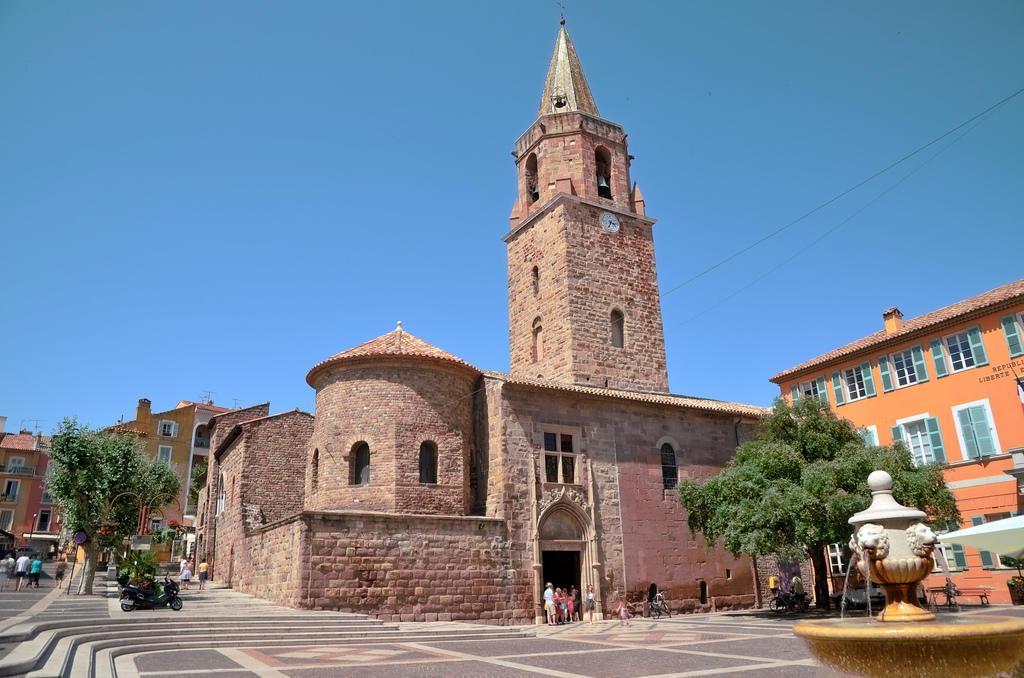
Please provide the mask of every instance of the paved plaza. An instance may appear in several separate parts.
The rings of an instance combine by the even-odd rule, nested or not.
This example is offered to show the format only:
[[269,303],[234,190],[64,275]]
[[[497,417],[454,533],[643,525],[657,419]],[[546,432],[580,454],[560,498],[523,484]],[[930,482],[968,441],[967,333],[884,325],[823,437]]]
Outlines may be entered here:
[[[178,613],[169,610],[122,612],[117,605],[116,586],[97,581],[97,596],[69,596],[53,588],[53,580],[44,576],[40,590],[0,592],[0,675],[26,675],[32,678],[63,676],[106,676],[158,678],[177,676],[210,676],[218,678],[322,678],[338,676],[378,676],[388,678],[415,676],[546,676],[575,677],[696,676],[732,673],[772,677],[837,676],[817,664],[791,630],[802,617],[753,612],[677,616],[659,620],[635,619],[627,626],[618,620],[551,627],[501,627],[469,623],[389,623],[355,614],[291,610],[224,588],[182,591],[186,608]],[[964,608],[959,615],[1023,614],[1024,609],[996,606]]]

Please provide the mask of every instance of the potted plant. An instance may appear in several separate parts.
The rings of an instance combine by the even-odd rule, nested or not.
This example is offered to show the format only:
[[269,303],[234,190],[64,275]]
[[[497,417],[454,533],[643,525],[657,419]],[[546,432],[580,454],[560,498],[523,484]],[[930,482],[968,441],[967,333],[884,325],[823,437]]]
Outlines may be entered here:
[[1006,556],[1000,556],[1000,560],[1004,565],[1017,568],[1018,575],[1012,576],[1007,582],[1011,600],[1014,605],[1020,605],[1024,604],[1024,572],[1021,571],[1024,569],[1024,558],[1014,558]]

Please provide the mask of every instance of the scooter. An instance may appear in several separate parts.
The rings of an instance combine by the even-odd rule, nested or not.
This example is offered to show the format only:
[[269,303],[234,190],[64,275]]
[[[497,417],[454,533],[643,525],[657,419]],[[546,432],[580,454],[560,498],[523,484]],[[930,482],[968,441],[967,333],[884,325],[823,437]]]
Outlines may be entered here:
[[145,588],[128,584],[128,578],[123,576],[117,581],[122,587],[120,606],[123,611],[130,612],[136,609],[150,609],[168,607],[175,611],[180,611],[183,606],[183,600],[178,596],[179,588],[178,584],[165,577],[162,586],[162,591],[158,596],[155,589]]

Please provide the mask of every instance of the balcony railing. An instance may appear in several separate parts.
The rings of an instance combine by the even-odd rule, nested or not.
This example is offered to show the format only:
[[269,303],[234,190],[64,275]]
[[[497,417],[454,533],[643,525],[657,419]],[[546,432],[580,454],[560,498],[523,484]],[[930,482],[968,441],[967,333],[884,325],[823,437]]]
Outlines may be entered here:
[[17,493],[13,493],[9,494],[0,494],[0,503],[16,503],[18,497]]
[[185,512],[185,516],[196,516],[197,513],[198,503],[196,500],[189,500],[186,505]]
[[210,447],[210,443],[209,439],[201,439],[197,438],[194,442],[194,447],[199,448],[204,448],[208,449]]
[[31,467],[19,465],[10,466],[0,465],[0,473],[4,473],[22,475],[33,475],[34,471],[34,467]]

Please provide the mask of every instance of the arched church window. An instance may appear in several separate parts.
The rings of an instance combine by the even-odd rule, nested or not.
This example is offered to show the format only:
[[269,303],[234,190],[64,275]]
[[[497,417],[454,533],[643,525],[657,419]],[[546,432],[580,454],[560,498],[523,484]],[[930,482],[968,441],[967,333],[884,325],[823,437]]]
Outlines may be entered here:
[[532,285],[533,293],[535,296],[539,294],[540,282],[540,275],[538,266],[534,266],[532,269]]
[[419,456],[419,482],[426,484],[437,484],[437,476],[438,454],[436,445],[430,441],[425,441],[420,445]]
[[317,492],[318,487],[319,463],[319,450],[314,448],[311,465],[311,490],[313,493]]
[[531,356],[532,362],[537,362],[543,359],[543,346],[542,325],[540,317],[538,317],[533,321],[532,330],[532,345]]
[[613,197],[611,187],[611,157],[610,152],[605,148],[600,146],[595,149],[595,158],[596,178],[599,197],[611,199]]
[[359,442],[353,448],[351,456],[352,460],[351,465],[352,471],[350,484],[355,485],[365,485],[369,483],[370,477],[370,448],[366,442]]
[[538,161],[537,157],[535,153],[531,153],[528,157],[526,162],[524,171],[525,187],[530,204],[539,200],[539,184]]
[[216,510],[216,515],[222,514],[225,508],[226,502],[226,480],[224,474],[220,472],[218,482],[218,492]]
[[624,315],[619,309],[612,309],[610,316],[610,326],[611,346],[621,349],[624,345]]
[[678,471],[676,453],[672,445],[668,443],[664,443],[660,449],[663,484],[664,489],[672,489],[677,486],[678,478]]

